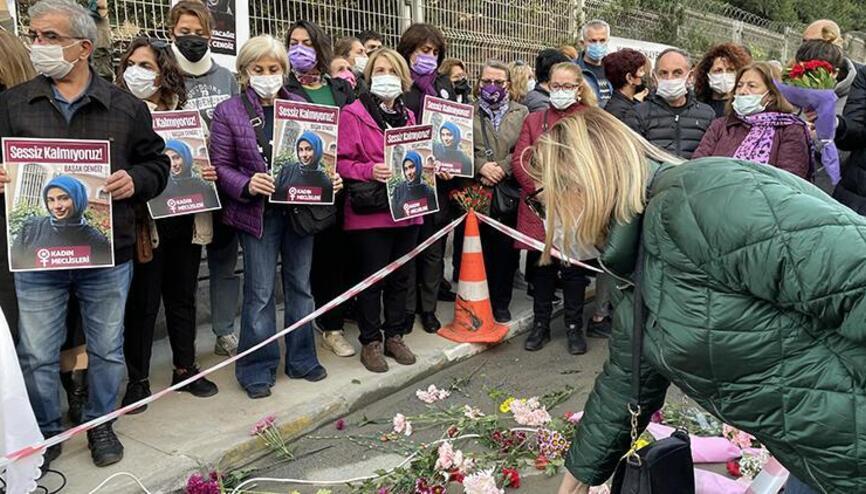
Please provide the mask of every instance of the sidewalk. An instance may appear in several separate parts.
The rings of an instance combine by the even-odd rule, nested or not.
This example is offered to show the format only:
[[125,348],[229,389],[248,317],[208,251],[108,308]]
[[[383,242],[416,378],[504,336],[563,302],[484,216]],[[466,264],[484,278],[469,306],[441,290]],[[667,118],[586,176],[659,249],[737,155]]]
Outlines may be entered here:
[[[118,472],[128,472],[137,476],[152,493],[169,492],[182,486],[191,472],[198,468],[211,468],[219,461],[224,470],[246,465],[263,453],[262,445],[249,434],[251,426],[261,417],[273,414],[287,439],[294,439],[446,367],[485,350],[483,345],[453,343],[436,335],[426,334],[416,321],[415,330],[405,339],[419,358],[414,366],[401,366],[389,358],[390,372],[376,375],[363,368],[357,355],[351,358],[339,358],[319,347],[319,357],[330,376],[319,383],[291,380],[280,372],[270,398],[251,401],[236,382],[232,365],[209,376],[220,388],[219,394],[209,399],[199,399],[185,393],[170,395],[152,404],[144,414],[122,417],[115,424],[115,429],[125,447],[125,460],[111,467],[100,469],[92,465],[84,434],[65,442],[62,456],[52,464],[52,468],[66,474],[69,483],[63,492],[88,493],[111,475]],[[154,391],[170,386],[171,354],[166,338],[154,344],[151,386]],[[531,323],[531,301],[522,290],[515,289],[511,310],[514,317],[508,338],[527,330]],[[212,354],[214,338],[209,325],[201,325],[197,341],[200,368],[204,369],[218,363],[221,358]],[[99,493],[137,493],[141,491],[129,477],[118,477],[101,489]],[[453,318],[453,303],[439,303],[438,316],[444,325]],[[359,350],[357,326],[347,323],[346,336]],[[44,484],[50,488],[54,486],[53,479]]]

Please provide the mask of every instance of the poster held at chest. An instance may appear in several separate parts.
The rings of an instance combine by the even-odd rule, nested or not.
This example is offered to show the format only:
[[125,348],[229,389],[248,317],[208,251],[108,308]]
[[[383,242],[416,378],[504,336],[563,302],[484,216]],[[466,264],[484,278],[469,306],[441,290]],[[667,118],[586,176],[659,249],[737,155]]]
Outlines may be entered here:
[[171,163],[170,174],[166,187],[162,193],[147,203],[151,217],[155,219],[215,210],[221,207],[215,184],[201,179],[201,170],[203,166],[210,166],[209,155],[199,112],[192,110],[159,112],[153,113],[153,128],[165,141],[165,153],[169,158]]
[[405,220],[437,212],[439,207],[436,191],[435,160],[433,156],[432,141],[433,128],[430,124],[385,130],[384,160],[391,166],[392,177],[386,184],[392,218],[395,221]]
[[37,271],[107,267],[114,266],[112,227],[112,206],[110,194],[105,192],[104,185],[111,172],[110,161],[110,146],[109,141],[44,139],[2,138],[3,159],[10,181],[6,187],[5,199],[6,203],[9,267],[11,271]]
[[424,100],[423,123],[433,126],[433,154],[440,171],[448,172],[457,177],[474,177],[473,152],[474,154],[473,129],[474,106],[438,98],[427,96]]
[[269,198],[270,203],[297,204],[330,205],[334,204],[334,191],[332,179],[335,173],[338,135],[339,108],[285,100],[276,100],[274,106],[275,113],[271,173],[274,179],[276,191]]

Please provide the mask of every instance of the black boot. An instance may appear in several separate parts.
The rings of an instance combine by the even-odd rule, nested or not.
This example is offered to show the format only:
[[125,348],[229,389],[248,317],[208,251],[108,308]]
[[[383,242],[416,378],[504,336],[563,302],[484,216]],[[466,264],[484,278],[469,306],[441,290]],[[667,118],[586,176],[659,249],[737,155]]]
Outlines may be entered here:
[[75,425],[82,424],[82,419],[83,411],[86,405],[88,397],[87,370],[76,370],[69,372],[61,372],[60,376],[62,385],[67,395],[67,399],[69,408],[68,413],[69,420]]
[[542,349],[550,340],[550,330],[549,323],[540,322],[536,322],[525,342],[524,347],[526,351],[536,351]]
[[87,432],[88,444],[93,462],[98,467],[104,467],[119,462],[123,457],[124,448],[113,431],[111,422],[109,422],[95,427]]
[[568,352],[572,355],[581,355],[587,353],[587,342],[585,336],[584,336],[582,327],[573,324],[569,324],[566,329],[568,344]]
[[425,332],[430,333],[436,333],[441,327],[441,323],[436,316],[435,312],[422,312],[421,316],[421,320],[422,326]]

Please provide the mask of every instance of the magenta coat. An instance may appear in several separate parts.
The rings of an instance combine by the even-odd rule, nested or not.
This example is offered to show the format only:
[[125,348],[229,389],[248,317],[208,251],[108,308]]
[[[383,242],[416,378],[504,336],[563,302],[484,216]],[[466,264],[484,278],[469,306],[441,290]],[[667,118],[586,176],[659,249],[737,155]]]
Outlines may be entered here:
[[[579,103],[561,111],[552,108],[531,113],[526,117],[512,156],[512,173],[522,189],[520,203],[518,207],[517,230],[540,241],[544,241],[544,226],[542,220],[535,215],[524,202],[525,197],[535,191],[535,185],[524,168],[523,163],[529,163],[530,153],[527,149],[534,145],[544,132],[545,123],[548,129],[560,120],[577,111],[582,110],[585,106]],[[515,240],[515,247],[519,249],[533,249],[527,245]]]
[[[384,162],[384,134],[359,99],[341,110],[339,127],[337,173],[344,179],[359,181],[373,181],[373,168],[375,164]],[[423,224],[423,217],[397,222],[393,221],[389,211],[367,214],[357,214],[352,210],[350,196],[346,199],[344,230],[362,230],[378,228],[393,228]],[[415,118],[410,109],[407,125],[415,125]]]

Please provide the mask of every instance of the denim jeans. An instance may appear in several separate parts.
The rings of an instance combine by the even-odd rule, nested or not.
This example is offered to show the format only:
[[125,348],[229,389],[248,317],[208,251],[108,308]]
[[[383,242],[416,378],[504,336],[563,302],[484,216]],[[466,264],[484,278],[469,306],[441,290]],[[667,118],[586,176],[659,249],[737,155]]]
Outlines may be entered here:
[[[263,235],[261,239],[245,233],[240,233],[244,254],[244,284],[239,351],[245,351],[276,333],[275,275],[278,257],[282,258],[281,270],[285,302],[284,327],[288,327],[314,311],[315,307],[310,285],[310,274],[314,236],[299,237],[293,230],[283,209],[265,209]],[[262,386],[272,386],[275,382],[277,369],[280,362],[279,345],[276,341],[238,361],[236,365],[236,378],[245,389]],[[310,322],[285,336],[286,354],[285,373],[291,378],[301,378],[320,367],[316,354],[314,333]]]
[[238,301],[240,297],[240,277],[235,272],[237,263],[239,242],[237,234],[227,226],[214,220],[214,229],[228,229],[220,235],[229,238],[207,247],[207,259],[209,275],[209,287],[211,307],[212,329],[216,336],[224,336],[234,333],[234,321],[237,313]]
[[78,299],[86,338],[89,363],[88,382],[90,393],[83,417],[84,422],[99,417],[114,410],[125,371],[123,352],[123,323],[124,309],[133,273],[132,261],[110,268],[106,268],[14,273],[20,312],[20,340],[17,347],[19,359],[33,410],[43,434],[48,437],[63,431],[59,389],[59,353],[67,334],[66,320],[68,299],[71,291]]
[[790,476],[784,487],[784,494],[817,494],[817,492],[794,476]]

